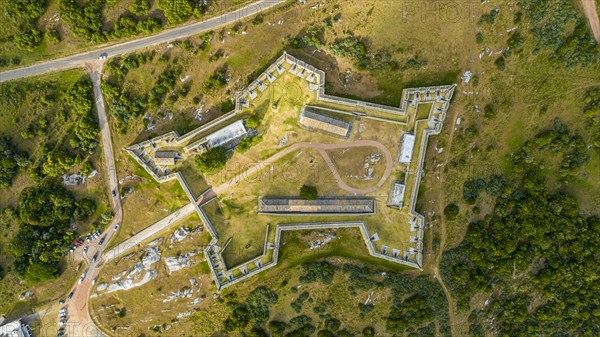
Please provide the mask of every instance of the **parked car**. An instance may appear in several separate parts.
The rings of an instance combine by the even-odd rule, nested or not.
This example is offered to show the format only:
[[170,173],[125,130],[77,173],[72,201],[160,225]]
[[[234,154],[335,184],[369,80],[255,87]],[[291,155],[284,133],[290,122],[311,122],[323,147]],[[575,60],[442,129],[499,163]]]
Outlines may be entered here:
[[100,239],[99,244],[100,245],[102,245],[104,242],[106,238],[106,235],[105,235]]
[[75,290],[72,291],[68,294],[67,299],[69,300],[73,297]]
[[86,254],[89,249],[89,246],[85,246],[83,249],[83,253]]
[[93,257],[92,259],[92,263],[95,263],[96,262],[99,255],[98,251]]

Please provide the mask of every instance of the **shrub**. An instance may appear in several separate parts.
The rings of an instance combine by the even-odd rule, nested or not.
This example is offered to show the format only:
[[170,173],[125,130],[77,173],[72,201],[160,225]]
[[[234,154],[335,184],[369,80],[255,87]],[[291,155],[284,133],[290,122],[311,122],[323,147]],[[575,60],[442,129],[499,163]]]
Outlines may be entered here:
[[251,21],[254,26],[262,24],[264,20],[264,16],[261,14],[259,14],[255,16],[252,21]]
[[444,209],[444,214],[448,220],[454,220],[459,214],[459,207],[455,204],[448,204]]
[[484,39],[483,34],[482,32],[478,32],[476,35],[476,43],[479,44],[483,43]]
[[499,70],[501,71],[505,70],[506,65],[505,62],[505,58],[501,56],[497,58],[494,63]]
[[484,117],[488,119],[493,119],[495,116],[496,114],[493,105],[490,104],[486,104],[484,108]]
[[46,36],[51,43],[56,44],[60,43],[61,39],[58,30],[54,29],[50,29],[46,34]]
[[308,185],[303,185],[300,190],[300,196],[302,199],[309,200],[313,200],[317,199],[318,195],[317,187]]
[[375,331],[373,327],[365,327],[362,332],[363,333],[363,337],[375,337]]

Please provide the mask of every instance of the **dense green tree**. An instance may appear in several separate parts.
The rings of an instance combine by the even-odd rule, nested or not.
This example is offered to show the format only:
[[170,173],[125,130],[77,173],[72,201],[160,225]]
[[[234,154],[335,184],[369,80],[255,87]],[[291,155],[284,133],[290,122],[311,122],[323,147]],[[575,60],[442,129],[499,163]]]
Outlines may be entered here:
[[259,115],[255,113],[256,114],[251,115],[245,122],[245,125],[247,128],[256,129],[259,127],[260,123],[261,120]]
[[202,1],[200,0],[158,0],[158,8],[163,11],[169,23],[174,24],[181,23],[189,19],[193,15],[199,17],[203,15],[206,9]]
[[200,172],[207,174],[213,173],[218,171],[224,167],[226,163],[227,159],[227,151],[222,147],[217,147],[208,150],[201,154],[196,156],[195,160],[196,166]]
[[46,10],[48,2],[47,0],[6,0],[8,5],[8,13],[28,20],[35,20],[42,16]]
[[23,50],[32,51],[43,42],[43,35],[36,27],[32,27],[26,29],[22,31],[17,35],[15,37],[15,43],[17,47]]
[[[252,320],[256,324],[254,328],[259,328],[254,333],[258,335],[265,332],[262,328],[268,320],[269,316],[269,307],[278,302],[278,294],[264,286],[260,286],[253,290],[247,297],[243,303],[233,302],[228,302],[227,306],[229,310],[229,316],[223,321],[223,325],[226,331],[232,331],[244,329]],[[277,323],[271,322],[269,328],[272,332],[277,329]]]
[[454,220],[459,214],[460,209],[459,209],[458,205],[451,203],[453,204],[448,204],[444,209],[444,214],[448,220]]
[[300,282],[305,283],[310,283],[320,281],[325,284],[329,284],[333,281],[333,277],[335,273],[335,266],[325,261],[321,262],[313,262],[302,265],[303,269],[303,274],[299,277]]
[[69,26],[71,31],[74,36],[87,38],[97,42],[101,42],[105,40],[105,36],[102,34],[102,30],[104,22],[102,12],[105,6],[106,0],[88,0],[83,7],[77,0],[58,0],[58,10],[61,20],[64,20]]
[[273,337],[279,337],[283,336],[284,332],[288,328],[288,324],[284,322],[280,321],[270,321],[268,325],[269,332],[270,332]]
[[131,13],[137,16],[142,16],[147,14],[150,9],[150,2],[147,0],[135,0],[129,5],[129,9]]
[[11,184],[13,179],[17,172],[19,167],[23,167],[28,166],[29,162],[27,153],[19,151],[12,143],[8,137],[0,136],[0,189],[9,187]]
[[[553,129],[542,131],[510,156],[511,167],[507,171],[508,177],[495,175],[487,179],[479,178],[465,185],[468,195],[473,196],[484,191],[495,198],[492,214],[479,221],[469,224],[464,240],[459,246],[444,253],[442,264],[442,273],[460,308],[467,308],[473,295],[480,293],[489,294],[490,302],[484,313],[470,318],[474,333],[481,335],[482,326],[488,326],[488,317],[494,317],[496,334],[516,336],[551,335],[558,331],[571,335],[592,336],[599,326],[591,322],[600,313],[597,309],[597,277],[593,276],[598,253],[592,248],[600,245],[600,219],[596,217],[585,217],[580,214],[578,200],[565,192],[566,188],[550,192],[546,179],[543,159],[549,157],[561,159],[560,170],[568,170],[570,176],[584,162],[572,158],[586,155],[587,147],[578,135],[573,135],[560,120],[555,120]],[[563,180],[563,184],[568,184],[569,180]]]
[[81,218],[92,213],[95,208],[94,202],[87,200],[76,201],[72,195],[60,185],[50,181],[46,181],[39,186],[26,188],[20,193],[18,211],[19,229],[11,241],[8,248],[9,252],[15,259],[15,270],[26,279],[35,282],[44,281],[57,277],[60,273],[60,263],[69,243],[74,239],[74,233],[70,231],[71,224],[77,216]]

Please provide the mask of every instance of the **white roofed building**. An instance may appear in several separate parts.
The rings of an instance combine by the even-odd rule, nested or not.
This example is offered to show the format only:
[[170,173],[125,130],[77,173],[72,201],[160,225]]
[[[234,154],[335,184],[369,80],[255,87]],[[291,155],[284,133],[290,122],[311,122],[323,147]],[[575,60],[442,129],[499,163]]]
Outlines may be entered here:
[[28,324],[24,324],[19,320],[17,320],[4,325],[0,326],[0,337],[29,337],[33,336],[30,328]]
[[415,135],[413,134],[405,133],[402,138],[402,149],[400,157],[400,163],[407,164],[411,163],[415,142]]
[[236,146],[238,142],[246,136],[248,132],[242,120],[239,120],[211,134],[206,137],[209,148],[221,147],[232,147]]

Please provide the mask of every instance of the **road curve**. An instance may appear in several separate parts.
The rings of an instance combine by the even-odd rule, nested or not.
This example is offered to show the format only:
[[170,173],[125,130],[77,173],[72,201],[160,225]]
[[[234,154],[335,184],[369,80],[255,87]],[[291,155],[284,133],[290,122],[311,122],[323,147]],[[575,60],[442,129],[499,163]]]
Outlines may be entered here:
[[49,72],[74,68],[82,67],[91,62],[97,61],[100,55],[105,53],[110,57],[130,53],[137,50],[205,32],[253,15],[266,10],[286,1],[287,0],[261,0],[233,11],[199,22],[188,25],[167,30],[154,35],[109,46],[99,48],[95,50],[37,64],[0,73],[0,82],[9,81],[15,79],[39,75]]
[[600,42],[600,23],[599,14],[596,7],[596,0],[581,0],[582,8],[583,6],[584,13],[588,20],[593,34],[597,42]]
[[[366,194],[374,191],[383,185],[392,172],[393,164],[392,156],[389,150],[382,144],[376,141],[370,140],[360,140],[351,142],[328,144],[323,144],[307,142],[297,143],[283,150],[263,161],[258,163],[246,171],[229,180],[225,183],[212,188],[216,195],[224,192],[230,187],[251,176],[260,170],[273,163],[290,153],[301,148],[310,148],[318,150],[332,172],[340,188],[354,194]],[[328,150],[358,147],[364,147],[366,146],[378,148],[384,155],[386,160],[386,167],[383,175],[376,185],[366,189],[358,189],[347,185],[340,175],[332,160],[326,152]]]

